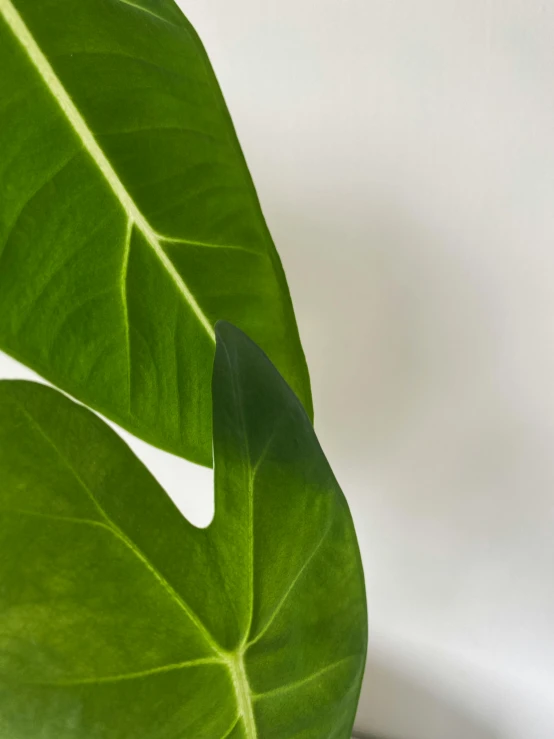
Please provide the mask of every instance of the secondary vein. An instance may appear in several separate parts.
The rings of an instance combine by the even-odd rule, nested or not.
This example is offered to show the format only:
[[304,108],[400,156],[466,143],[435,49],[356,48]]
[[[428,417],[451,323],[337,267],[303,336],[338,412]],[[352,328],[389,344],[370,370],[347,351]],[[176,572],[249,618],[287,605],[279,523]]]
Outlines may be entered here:
[[219,244],[196,240],[177,237],[173,237],[157,234],[161,242],[183,244],[191,246],[196,246],[206,248],[219,249],[235,251],[242,251],[248,254],[259,257],[264,257],[265,253],[260,253],[239,245],[223,244]]
[[131,410],[131,381],[132,377],[131,362],[131,342],[127,290],[127,284],[129,260],[133,227],[133,222],[128,218],[126,229],[121,271],[120,282],[121,297],[124,320],[125,337],[127,357],[127,375],[128,397],[128,409]]
[[109,516],[100,504],[92,491],[69,460],[38,422],[21,403],[16,401],[19,408],[28,421],[56,453],[64,465],[77,481],[93,504],[111,532],[124,543],[151,573],[174,601],[186,614],[216,654],[223,658],[223,651],[214,638],[197,616],[177,592],[159,571],[125,533]]
[[23,48],[67,119],[124,209],[128,217],[142,234],[160,261],[212,341],[215,343],[215,333],[210,322],[181,276],[163,249],[158,236],[139,209],[99,145],[85,120],[79,111],[19,13],[10,0],[0,0],[0,11],[12,32]]
[[335,662],[330,664],[323,668],[300,680],[285,684],[274,689],[261,693],[257,693],[253,695],[254,700],[259,700],[263,699],[291,691],[311,682],[334,670],[346,662],[355,659],[360,659],[359,655],[355,654],[356,655],[350,655]]
[[233,722],[229,728],[221,738],[222,739],[228,739],[228,738],[232,733],[239,722],[241,718],[239,714]]
[[255,637],[248,642],[248,646],[251,646],[260,640],[267,631],[281,610],[297,583],[316,555],[323,543],[330,530],[330,526],[328,526],[320,538],[318,542],[307,559],[299,570],[270,616],[266,622]]
[[37,684],[61,687],[70,687],[89,684],[91,685],[109,683],[113,683],[130,680],[137,679],[196,666],[215,664],[223,664],[222,660],[215,658],[206,658],[202,659],[192,660],[158,667],[132,673],[116,674],[116,675],[66,680],[42,682]]
[[120,2],[146,14],[151,16],[156,19],[165,23],[171,26],[179,28],[178,26],[167,19],[161,16],[149,9],[135,3],[130,0],[117,0]]

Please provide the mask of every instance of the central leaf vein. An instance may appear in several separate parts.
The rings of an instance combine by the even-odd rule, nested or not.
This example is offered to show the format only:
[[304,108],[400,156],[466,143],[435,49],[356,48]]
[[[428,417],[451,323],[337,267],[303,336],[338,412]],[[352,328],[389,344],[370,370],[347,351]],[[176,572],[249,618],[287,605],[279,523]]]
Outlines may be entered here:
[[212,341],[215,343],[215,335],[212,325],[189,288],[161,246],[160,238],[141,212],[97,142],[91,130],[68,93],[45,55],[18,12],[10,0],[0,0],[0,10],[12,32],[27,54],[70,124],[125,211],[129,219],[142,234]]
[[[74,477],[94,506],[102,520],[84,519],[79,518],[18,509],[13,509],[12,512],[27,515],[36,515],[41,517],[65,521],[69,523],[78,523],[96,526],[106,529],[115,536],[133,553],[158,581],[172,599],[176,602],[198,629],[218,657],[195,660],[196,664],[223,664],[227,669],[231,678],[239,711],[248,739],[258,739],[253,708],[253,696],[246,672],[244,660],[244,652],[241,648],[236,652],[225,652],[196,615],[165,578],[119,526],[108,515],[90,488],[66,456],[37,420],[21,403],[17,402],[18,407],[31,426],[55,452],[63,465]],[[133,673],[127,678],[138,677],[187,666],[193,662],[172,665],[142,673]],[[85,679],[83,682],[91,683],[116,681],[113,677]],[[119,679],[126,679],[123,675]]]

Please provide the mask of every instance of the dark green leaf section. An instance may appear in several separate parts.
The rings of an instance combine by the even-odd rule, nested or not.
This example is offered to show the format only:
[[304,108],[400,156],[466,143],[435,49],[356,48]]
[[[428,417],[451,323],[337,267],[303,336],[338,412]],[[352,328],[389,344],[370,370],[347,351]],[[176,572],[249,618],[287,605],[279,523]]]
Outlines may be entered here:
[[311,413],[309,380],[283,270],[268,231],[228,113],[208,59],[195,32],[171,0],[0,0],[0,347],[82,401],[153,444],[206,465],[211,465],[211,415],[210,382],[215,343],[213,324],[222,317],[240,326],[264,348]]
[[0,382],[0,736],[21,739],[342,739],[350,736],[362,676],[366,647],[366,610],[362,568],[350,513],[302,406],[264,354],[236,328],[219,323],[213,381],[216,512],[211,526],[201,530],[190,525],[124,443],[95,415],[51,389],[31,383]]

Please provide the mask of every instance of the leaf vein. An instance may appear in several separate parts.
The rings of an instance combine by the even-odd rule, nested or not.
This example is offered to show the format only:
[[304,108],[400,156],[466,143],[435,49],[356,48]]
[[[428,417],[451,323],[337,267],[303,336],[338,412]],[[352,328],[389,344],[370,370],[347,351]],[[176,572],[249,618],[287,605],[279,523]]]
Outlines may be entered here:
[[132,379],[131,360],[131,341],[127,291],[127,284],[129,261],[133,226],[133,222],[129,219],[127,223],[124,246],[120,282],[125,338],[125,346],[127,357],[127,379],[128,401],[128,410],[131,411],[131,400],[132,390],[131,383]]
[[33,683],[37,684],[61,687],[70,687],[82,685],[91,685],[121,682],[129,680],[138,679],[196,666],[215,664],[223,665],[222,660],[215,658],[204,658],[162,666],[132,673],[128,673],[96,677],[48,682]]
[[92,502],[114,535],[120,539],[142,563],[160,583],[167,593],[184,612],[200,632],[216,654],[223,656],[222,649],[204,625],[166,579],[126,534],[111,519],[99,503],[91,490],[67,458],[38,422],[20,402],[15,401],[23,414],[37,431],[54,450],[64,465],[75,478]]
[[40,193],[46,187],[65,169],[78,154],[79,150],[72,152],[70,156],[65,159],[53,172],[49,173],[48,178],[33,190],[22,204],[16,214],[11,224],[9,225],[7,234],[0,254],[1,259],[9,242],[13,236],[15,230],[20,220],[28,207],[31,203]]
[[360,658],[359,654],[353,654],[336,661],[300,680],[291,682],[262,693],[254,693],[253,698],[255,701],[275,696],[301,687],[316,680],[326,674],[334,670],[344,663],[351,660]]
[[[189,127],[173,125],[163,126],[158,125],[154,126],[147,126],[111,131],[98,132],[99,137],[106,137],[124,135],[139,133],[144,133],[170,131],[194,134],[211,142],[217,143],[218,139],[213,135],[206,132],[195,129]],[[122,0],[117,0],[121,2]]]
[[61,521],[69,523],[88,525],[100,527],[113,533],[111,528],[106,524],[98,520],[77,517],[45,513],[45,512],[19,508],[2,508],[0,512],[5,513],[42,518],[48,520]]
[[163,235],[157,235],[162,242],[184,244],[188,245],[209,248],[231,250],[242,251],[257,256],[265,256],[265,254],[247,248],[239,245],[219,244],[184,238],[176,237],[171,237]]
[[242,716],[238,715],[229,728],[221,738],[222,739],[228,739],[228,738],[231,734],[239,722]]
[[251,646],[260,640],[270,627],[287,600],[291,593],[302,576],[317,554],[330,530],[330,524],[326,529],[311,553],[302,566],[288,587],[278,604],[269,618],[253,640],[249,641],[248,646]]
[[132,2],[129,0],[116,0],[121,3],[129,6],[135,9],[153,17],[171,26],[176,28],[180,28],[180,26],[159,15],[153,11],[149,9]]
[[215,343],[215,333],[209,320],[202,310],[193,294],[161,246],[155,232],[139,209],[101,148],[87,123],[59,79],[50,63],[25,24],[22,18],[10,0],[0,0],[0,10],[13,34],[27,54],[31,62],[43,79],[47,87],[66,117],[68,121],[129,217],[140,231],[152,249],[212,342]]

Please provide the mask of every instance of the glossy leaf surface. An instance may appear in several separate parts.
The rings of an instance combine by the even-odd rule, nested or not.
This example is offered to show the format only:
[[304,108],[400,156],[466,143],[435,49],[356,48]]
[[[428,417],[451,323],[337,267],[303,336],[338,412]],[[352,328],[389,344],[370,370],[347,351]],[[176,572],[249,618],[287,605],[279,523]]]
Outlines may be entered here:
[[219,324],[214,376],[215,519],[207,529],[195,529],[179,513],[169,498],[115,433],[89,411],[45,386],[22,382],[0,382],[0,584],[0,736],[15,739],[293,739],[345,739],[350,736],[366,655],[366,610],[362,569],[350,512],[301,405],[264,354],[236,328]]
[[60,387],[150,443],[203,464],[211,465],[211,415],[210,382],[215,343],[213,324],[225,318],[242,328],[266,350],[311,414],[309,381],[283,270],[263,218],[234,130],[208,59],[194,31],[172,0],[0,0],[0,347]]

